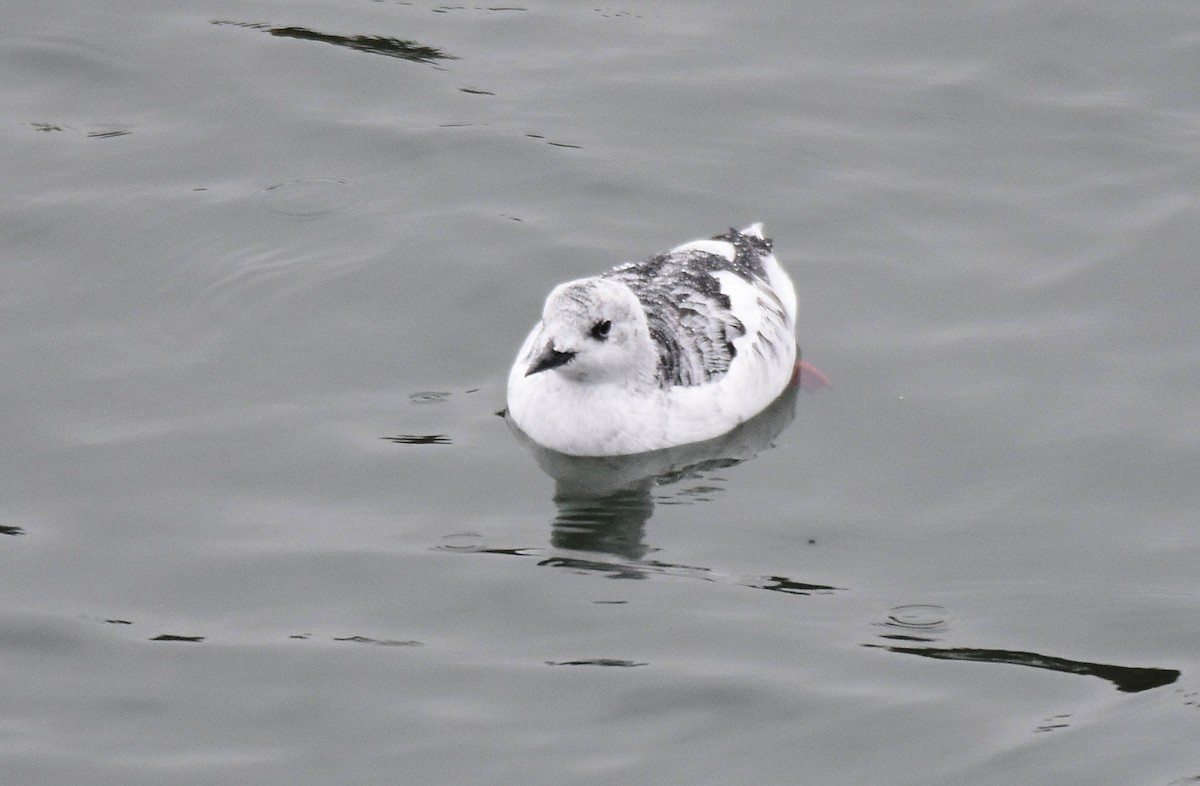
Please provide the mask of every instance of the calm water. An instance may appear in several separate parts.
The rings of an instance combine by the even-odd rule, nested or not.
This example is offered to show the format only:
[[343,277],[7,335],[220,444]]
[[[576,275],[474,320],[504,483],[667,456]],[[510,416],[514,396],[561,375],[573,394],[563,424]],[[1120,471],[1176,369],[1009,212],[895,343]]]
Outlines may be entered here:
[[[1200,8],[1193,3],[992,4],[528,3],[492,7],[361,1],[8,3],[1,40],[0,395],[0,597],[0,762],[7,784],[641,783],[1184,784],[1200,781],[1200,343],[1200,196]],[[800,394],[730,441],[636,463],[565,464],[526,449],[500,417],[506,369],[553,283],[761,219],[801,289],[800,345],[834,385]]]

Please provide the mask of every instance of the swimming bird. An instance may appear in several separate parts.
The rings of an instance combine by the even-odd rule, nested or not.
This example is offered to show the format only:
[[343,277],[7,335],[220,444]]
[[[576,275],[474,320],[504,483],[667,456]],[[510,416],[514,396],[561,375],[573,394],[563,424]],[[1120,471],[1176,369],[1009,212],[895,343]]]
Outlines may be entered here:
[[710,439],[731,430],[767,407],[789,385],[796,362],[795,324],[798,300],[792,282],[776,259],[760,222],[707,239],[689,242],[642,262],[622,264],[603,274],[559,284],[547,297],[541,318],[526,338],[508,375],[508,412],[515,425],[537,444],[572,456],[630,455]]

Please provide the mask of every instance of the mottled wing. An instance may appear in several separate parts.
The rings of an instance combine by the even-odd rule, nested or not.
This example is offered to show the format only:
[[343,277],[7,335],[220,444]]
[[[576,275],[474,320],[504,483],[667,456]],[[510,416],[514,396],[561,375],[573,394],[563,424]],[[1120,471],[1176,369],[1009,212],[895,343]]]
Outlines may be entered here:
[[[772,286],[772,281],[763,261],[772,256],[772,240],[761,237],[761,225],[756,225],[757,233],[742,233],[732,229],[728,233],[714,237],[713,241],[721,241],[732,247],[733,257],[726,269],[747,283],[754,299],[753,304],[734,305],[734,312],[741,315],[747,332],[751,334],[752,341],[742,344],[742,348],[765,363],[791,362],[794,357],[793,319],[796,306],[794,293],[788,280],[780,282],[788,290],[776,291]],[[785,303],[783,295],[787,296],[791,303]]]
[[745,333],[742,323],[731,311],[729,299],[720,290],[719,281],[712,273],[725,258],[701,252],[688,251],[664,254],[641,263],[624,266],[606,274],[622,281],[634,292],[645,309],[650,333],[658,351],[658,378],[663,387],[699,385],[720,378],[728,369],[736,352],[733,341]]
[[626,283],[645,308],[650,332],[659,353],[658,378],[663,387],[700,385],[720,379],[728,371],[737,353],[734,340],[746,334],[748,328],[733,310],[729,297],[722,291],[718,274],[732,273],[758,291],[755,332],[754,352],[777,354],[771,335],[787,329],[785,311],[769,284],[762,257],[771,253],[771,240],[732,230],[711,240],[690,243],[646,261],[623,265],[605,274]]

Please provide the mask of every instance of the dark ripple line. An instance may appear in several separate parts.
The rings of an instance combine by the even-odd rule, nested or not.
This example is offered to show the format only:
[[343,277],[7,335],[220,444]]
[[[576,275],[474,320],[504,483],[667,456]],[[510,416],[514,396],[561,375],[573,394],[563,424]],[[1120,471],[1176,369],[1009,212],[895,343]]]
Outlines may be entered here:
[[232,26],[263,31],[273,36],[325,43],[357,51],[391,57],[417,63],[430,64],[443,60],[452,60],[457,58],[435,47],[424,45],[414,41],[383,36],[357,35],[348,36],[323,33],[299,26],[275,27],[260,23],[251,23],[228,20],[211,20],[212,24],[220,26]]
[[906,647],[865,644],[863,646],[936,659],[1007,664],[1025,666],[1067,673],[1099,677],[1113,683],[1119,691],[1129,693],[1139,692],[1171,684],[1180,678],[1182,672],[1171,669],[1132,667],[1077,661],[1037,653],[994,649],[960,648]]
[[655,560],[636,562],[582,558],[558,555],[546,557],[544,549],[530,548],[474,548],[454,550],[459,553],[490,554],[530,557],[543,557],[537,565],[563,568],[604,574],[610,578],[642,580],[655,576],[671,576],[732,585],[793,595],[829,594],[844,589],[835,586],[803,582],[779,575],[761,576],[741,576],[721,573],[708,568],[668,563]]
[[379,438],[396,444],[415,445],[450,445],[452,443],[448,435],[440,434],[423,435],[413,434],[401,434],[401,435],[381,437]]
[[545,661],[546,665],[557,666],[590,666],[613,667],[623,667],[630,668],[648,665],[648,663],[631,661],[622,659],[599,658],[593,659],[586,659],[567,661]]

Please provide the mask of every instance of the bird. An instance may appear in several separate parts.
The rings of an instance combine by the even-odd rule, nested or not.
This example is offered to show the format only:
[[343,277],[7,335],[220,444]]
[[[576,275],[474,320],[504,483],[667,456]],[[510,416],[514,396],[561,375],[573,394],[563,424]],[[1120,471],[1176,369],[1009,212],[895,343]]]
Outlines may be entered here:
[[507,381],[507,411],[512,423],[536,444],[572,456],[624,456],[669,448],[719,437],[764,410],[792,381],[797,358],[795,331],[798,295],[790,278],[773,254],[773,242],[764,236],[761,222],[745,228],[686,243],[642,261],[621,264],[602,274],[560,283],[547,295],[542,314],[518,352]]

